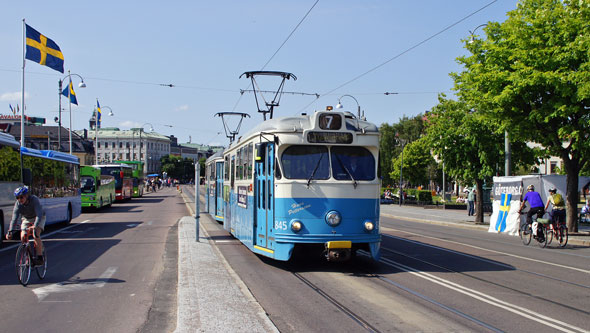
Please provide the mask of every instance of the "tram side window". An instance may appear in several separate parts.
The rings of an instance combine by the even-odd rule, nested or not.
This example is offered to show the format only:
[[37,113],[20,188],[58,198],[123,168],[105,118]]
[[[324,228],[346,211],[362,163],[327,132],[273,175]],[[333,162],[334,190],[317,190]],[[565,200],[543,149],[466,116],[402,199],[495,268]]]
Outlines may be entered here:
[[354,180],[371,180],[375,179],[375,160],[370,151],[363,147],[346,147],[336,146],[331,148],[332,168],[333,177],[337,180],[351,180],[351,174]]
[[233,155],[231,161],[231,180],[230,185],[232,189],[234,187],[235,175],[235,155]]
[[225,167],[225,171],[224,178],[225,180],[229,180],[230,174],[230,167],[229,156],[228,154],[225,158],[224,167]]
[[314,146],[297,145],[286,148],[281,157],[281,159],[283,174],[287,179],[324,179],[324,180],[329,178],[329,160],[327,147],[321,146]]
[[252,173],[253,155],[253,143],[250,143],[248,146],[247,166],[247,179],[252,179]]
[[236,170],[236,178],[237,180],[241,180],[242,178],[242,168],[241,161],[242,149],[238,149],[236,157],[236,163],[237,167]]
[[12,147],[8,146],[0,146],[0,182],[19,182],[21,177],[20,154],[18,150]]

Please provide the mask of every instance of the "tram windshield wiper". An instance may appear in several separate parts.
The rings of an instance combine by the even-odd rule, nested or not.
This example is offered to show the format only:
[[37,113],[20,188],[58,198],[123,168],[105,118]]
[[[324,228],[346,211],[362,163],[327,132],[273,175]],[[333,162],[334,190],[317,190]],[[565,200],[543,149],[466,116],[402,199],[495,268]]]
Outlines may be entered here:
[[308,189],[314,176],[320,165],[322,159],[324,155],[325,154],[321,154],[319,159],[312,173],[307,182],[307,185]]
[[337,155],[335,155],[340,165],[346,172],[353,181],[353,185],[356,190],[358,184],[354,177],[353,178],[352,174],[344,164],[341,160],[339,156]]

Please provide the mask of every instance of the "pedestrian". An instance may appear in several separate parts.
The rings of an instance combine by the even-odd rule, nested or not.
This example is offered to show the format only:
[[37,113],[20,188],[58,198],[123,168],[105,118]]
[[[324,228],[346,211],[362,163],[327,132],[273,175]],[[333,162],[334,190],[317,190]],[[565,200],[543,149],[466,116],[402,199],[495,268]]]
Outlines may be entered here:
[[476,190],[474,186],[468,193],[467,199],[468,205],[468,216],[474,216],[474,211],[475,193]]

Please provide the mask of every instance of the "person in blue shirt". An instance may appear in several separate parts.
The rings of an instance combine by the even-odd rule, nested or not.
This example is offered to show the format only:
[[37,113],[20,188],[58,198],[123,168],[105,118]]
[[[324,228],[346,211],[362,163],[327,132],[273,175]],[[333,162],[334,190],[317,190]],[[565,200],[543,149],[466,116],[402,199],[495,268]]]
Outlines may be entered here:
[[[527,187],[527,192],[524,197],[520,208],[518,212],[521,213],[525,206],[528,201],[530,207],[528,213],[527,211],[527,216],[526,220],[527,224],[532,224],[532,216],[537,213],[537,218],[542,218],[545,212],[544,208],[544,204],[541,197],[539,193],[535,191],[535,187],[532,184]],[[533,227],[533,234],[536,235],[536,231]]]

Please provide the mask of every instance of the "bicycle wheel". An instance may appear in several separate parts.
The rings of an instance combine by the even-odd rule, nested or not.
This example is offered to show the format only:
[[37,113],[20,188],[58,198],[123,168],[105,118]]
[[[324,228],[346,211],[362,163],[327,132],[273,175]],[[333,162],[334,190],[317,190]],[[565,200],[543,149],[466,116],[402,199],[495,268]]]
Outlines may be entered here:
[[537,239],[539,247],[544,248],[546,247],[547,243],[547,237],[548,239],[547,233],[547,229],[541,224],[539,224],[537,231]]
[[520,228],[519,233],[521,239],[524,245],[529,245],[531,241],[532,232],[531,227],[528,223],[526,223]]
[[41,280],[44,279],[45,276],[47,271],[47,266],[48,260],[45,248],[44,248],[42,253],[43,259],[44,261],[42,265],[35,266],[36,271],[37,275]]
[[552,241],[554,237],[554,234],[557,239],[556,229],[555,229],[553,224],[549,224],[547,228],[546,227],[547,233],[547,242],[548,246]]
[[557,232],[558,232],[558,234],[559,246],[563,248],[564,247],[567,245],[568,239],[568,230],[567,226],[563,225],[560,225]]
[[17,249],[15,261],[15,265],[17,277],[20,283],[25,287],[28,283],[30,278],[31,268],[31,259],[30,252],[28,249],[28,245],[21,245]]

